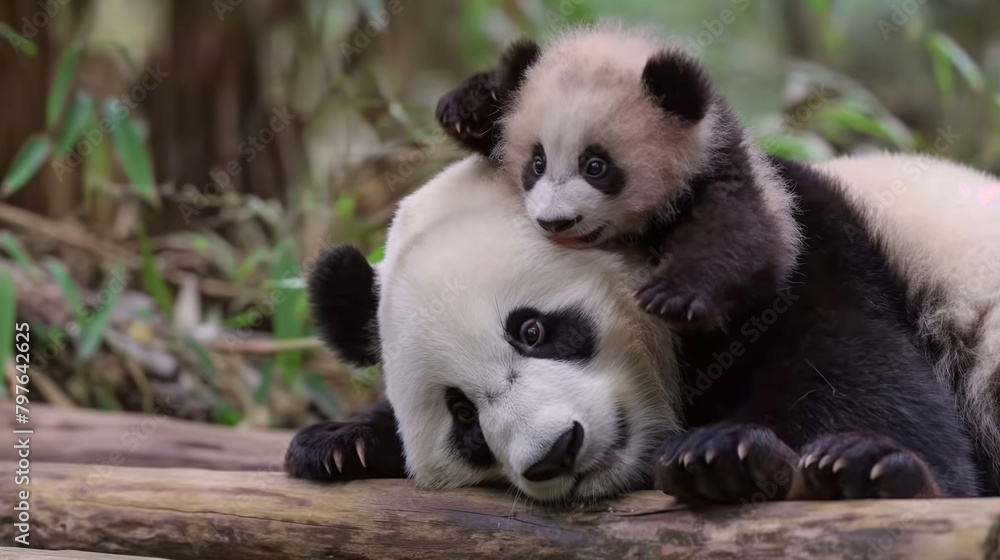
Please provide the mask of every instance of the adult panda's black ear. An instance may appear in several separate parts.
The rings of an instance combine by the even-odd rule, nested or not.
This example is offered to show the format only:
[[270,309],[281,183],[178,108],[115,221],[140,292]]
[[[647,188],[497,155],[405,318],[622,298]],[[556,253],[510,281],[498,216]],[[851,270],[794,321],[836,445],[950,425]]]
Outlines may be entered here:
[[321,338],[346,361],[354,365],[364,367],[378,364],[380,346],[377,320],[378,290],[375,271],[362,253],[354,247],[347,245],[339,245],[324,250],[317,259],[309,275],[307,287],[311,312]]
[[642,75],[643,86],[665,112],[689,123],[698,123],[705,117],[713,99],[713,89],[711,81],[701,65],[697,61],[675,52],[663,51],[650,57],[645,66]]

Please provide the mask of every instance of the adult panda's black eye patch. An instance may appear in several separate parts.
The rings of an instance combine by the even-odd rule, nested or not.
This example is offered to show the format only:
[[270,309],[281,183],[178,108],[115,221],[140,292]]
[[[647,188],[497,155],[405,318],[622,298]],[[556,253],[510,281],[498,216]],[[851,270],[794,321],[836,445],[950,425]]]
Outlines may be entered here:
[[476,406],[460,389],[448,386],[445,390],[445,403],[452,418],[450,444],[466,462],[475,467],[488,468],[494,465],[496,460],[485,440],[478,418],[478,412]]
[[[511,311],[506,318],[504,326],[506,339],[521,355],[531,358],[578,362],[587,362],[596,354],[596,332],[595,321],[579,308],[571,307],[548,312],[542,312],[534,308],[520,307]],[[529,344],[522,340],[525,334],[538,331],[543,332],[545,336],[533,344]]]

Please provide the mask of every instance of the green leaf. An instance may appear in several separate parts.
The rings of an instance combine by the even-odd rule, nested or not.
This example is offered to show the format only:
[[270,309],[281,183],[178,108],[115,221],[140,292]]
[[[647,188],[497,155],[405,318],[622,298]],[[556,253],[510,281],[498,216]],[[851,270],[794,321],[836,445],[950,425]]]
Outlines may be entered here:
[[236,426],[242,419],[242,414],[223,400],[217,401],[213,410],[213,421],[219,424],[230,426]]
[[162,274],[156,264],[148,238],[143,225],[140,222],[137,226],[136,233],[142,259],[142,272],[143,284],[145,288],[157,303],[160,309],[168,319],[173,320],[173,307],[171,294]]
[[16,53],[23,52],[29,56],[35,56],[37,53],[37,45],[19,34],[7,24],[0,22],[0,35],[4,35],[8,40]]
[[129,114],[129,110],[119,101],[111,99],[104,102],[104,115],[113,122],[111,134],[124,171],[132,183],[138,195],[155,207],[159,208],[159,200],[156,190],[151,156],[141,140],[137,129]]
[[9,231],[5,231],[0,232],[0,244],[8,255],[17,263],[27,270],[30,275],[35,278],[40,278],[40,272],[35,264],[24,250],[17,238]]
[[[301,310],[300,301],[306,299],[303,291],[278,286],[271,291],[274,301],[274,315],[272,319],[274,339],[281,340],[293,339],[303,337],[303,325],[305,317]],[[278,245],[271,273],[271,279],[277,284],[291,278],[298,278],[299,274],[294,247],[291,240],[285,240]],[[303,350],[286,350],[279,353],[277,357],[278,367],[284,381],[290,384],[298,377],[303,354]]]
[[46,115],[47,128],[53,131],[60,118],[65,104],[68,97],[78,63],[79,57],[83,49],[82,43],[73,42],[65,50],[60,60],[54,83],[48,97]]
[[16,156],[0,187],[0,197],[6,197],[22,189],[35,175],[51,154],[53,149],[52,141],[46,135],[36,134],[28,139]]
[[92,122],[93,108],[93,101],[90,95],[84,92],[78,92],[70,106],[64,127],[57,143],[58,149],[58,155],[63,156],[67,154],[71,151],[83,132],[89,121]]
[[254,402],[258,404],[262,404],[266,402],[269,394],[273,379],[273,375],[275,367],[275,360],[269,360],[262,364],[260,369],[261,375],[261,381],[254,394]]
[[378,247],[369,254],[367,258],[370,264],[374,265],[380,262],[384,259],[385,255],[385,244]]
[[828,14],[831,10],[831,0],[808,0],[808,5],[811,10],[819,14]]
[[304,382],[318,408],[326,415],[331,418],[339,418],[341,414],[342,408],[337,398],[332,392],[322,376],[315,372],[310,371],[305,373],[304,378]]
[[935,58],[935,75],[939,74],[938,65],[946,61],[955,67],[963,77],[974,92],[981,93],[985,90],[985,80],[981,70],[972,58],[951,37],[939,32],[933,32],[928,41],[928,47]]
[[85,361],[91,359],[99,348],[108,324],[116,307],[120,289],[111,290],[111,278],[102,290],[109,294],[105,302],[102,296],[103,303],[87,316],[81,319],[81,333],[78,341],[77,352],[78,358]]
[[64,296],[69,303],[76,319],[79,321],[83,319],[84,307],[83,297],[71,275],[59,260],[47,259],[46,265],[59,285]]
[[[11,358],[14,346],[14,325],[16,318],[16,310],[17,304],[14,278],[10,271],[5,269],[0,269],[0,380],[6,380],[7,363]],[[0,382],[0,395],[7,396],[7,382]]]
[[217,387],[218,374],[210,355],[204,346],[191,336],[184,336],[183,341],[196,355],[199,365],[198,372],[201,376],[210,386]]

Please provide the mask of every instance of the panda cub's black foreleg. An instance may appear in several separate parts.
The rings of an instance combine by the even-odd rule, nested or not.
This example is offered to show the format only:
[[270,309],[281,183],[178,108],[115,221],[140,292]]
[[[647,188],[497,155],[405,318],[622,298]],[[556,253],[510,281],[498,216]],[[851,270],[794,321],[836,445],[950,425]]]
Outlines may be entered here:
[[309,426],[296,433],[286,453],[285,469],[291,477],[315,480],[345,480],[367,478],[406,478],[402,443],[397,434],[395,417],[389,402],[382,402],[360,417],[340,422],[328,421]]
[[647,235],[659,240],[660,261],[649,279],[639,287],[637,294],[640,306],[648,312],[661,316],[674,326],[684,331],[705,332],[725,330],[731,321],[771,299],[782,286],[782,264],[794,258],[783,253],[789,245],[781,237],[781,230],[766,210],[760,189],[756,185],[739,146],[728,156],[730,164],[714,174],[700,178],[691,187],[690,198],[675,222]]
[[528,67],[537,59],[540,53],[540,46],[529,40],[520,40],[511,44],[502,55],[496,67],[485,72],[478,73],[466,79],[456,88],[445,94],[439,101],[436,111],[437,120],[445,132],[466,148],[485,157],[495,157],[495,149],[503,139],[501,122],[504,111],[520,84]]

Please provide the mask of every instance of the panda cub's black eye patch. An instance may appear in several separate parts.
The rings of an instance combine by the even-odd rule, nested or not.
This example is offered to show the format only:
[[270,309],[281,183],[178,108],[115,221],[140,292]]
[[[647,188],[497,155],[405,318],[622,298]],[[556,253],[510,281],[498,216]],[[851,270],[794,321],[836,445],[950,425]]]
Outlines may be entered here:
[[538,143],[533,148],[531,156],[526,163],[522,173],[522,186],[525,191],[530,191],[538,180],[543,176],[547,166],[546,154],[542,145]]
[[609,153],[600,146],[592,145],[582,151],[578,159],[579,171],[581,175],[592,187],[608,196],[613,197],[617,195],[624,189],[626,178],[624,171],[615,162]]
[[596,322],[579,308],[571,307],[545,313],[531,307],[521,307],[510,311],[505,322],[505,335],[509,344],[523,356],[531,358],[578,362],[585,362],[590,360],[596,352]]

